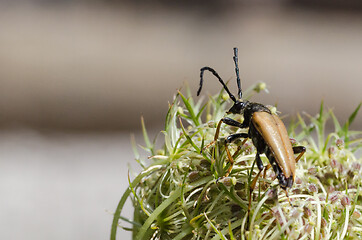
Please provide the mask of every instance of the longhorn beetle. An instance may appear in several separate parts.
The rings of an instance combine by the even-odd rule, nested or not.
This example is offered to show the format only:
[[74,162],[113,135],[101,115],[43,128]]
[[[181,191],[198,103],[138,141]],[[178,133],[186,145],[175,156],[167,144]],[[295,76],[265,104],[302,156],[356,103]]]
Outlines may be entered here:
[[[197,93],[198,97],[200,93],[203,85],[203,76],[205,71],[211,72],[219,81],[228,94],[231,99],[234,103],[227,113],[238,114],[243,115],[244,119],[242,123],[227,117],[222,118],[218,123],[214,140],[211,144],[217,141],[220,129],[221,123],[240,128],[248,128],[248,133],[235,133],[226,137],[224,142],[230,166],[225,176],[230,174],[234,161],[228,149],[227,145],[238,139],[245,138],[243,145],[249,137],[251,139],[257,151],[255,159],[259,172],[251,184],[249,194],[249,212],[251,205],[251,194],[264,167],[259,154],[265,154],[270,163],[265,169],[265,171],[272,167],[278,179],[280,187],[285,190],[287,195],[287,189],[292,187],[295,177],[295,167],[296,163],[306,151],[305,146],[294,146],[293,148],[285,126],[278,116],[274,114],[263,104],[246,101],[242,101],[242,93],[239,73],[238,60],[238,49],[234,47],[234,54],[233,58],[235,66],[235,70],[238,89],[238,99],[231,93],[226,85],[217,72],[212,68],[206,66],[200,69],[200,84]],[[295,159],[294,154],[299,154]]]

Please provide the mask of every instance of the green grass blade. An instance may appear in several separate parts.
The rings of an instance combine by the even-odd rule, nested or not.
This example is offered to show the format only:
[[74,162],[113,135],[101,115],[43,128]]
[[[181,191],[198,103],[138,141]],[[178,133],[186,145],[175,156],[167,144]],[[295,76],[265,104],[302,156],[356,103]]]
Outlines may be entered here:
[[196,152],[200,153],[201,150],[200,149],[192,140],[190,136],[189,136],[183,126],[181,119],[180,120],[180,125],[184,135],[189,143],[192,145]]
[[177,100],[179,95],[178,92],[175,96],[174,101],[169,106],[168,113],[167,111],[165,122],[165,130],[166,132],[169,131],[169,128],[172,121],[172,119],[177,111],[175,110],[177,107]]
[[167,150],[171,152],[174,146],[175,146],[180,134],[180,131],[178,127],[177,128],[177,123],[178,107],[176,103],[179,95],[177,94],[175,99],[173,103],[169,106],[169,109],[166,117],[165,130],[165,137],[168,137],[167,141],[168,140],[170,144],[169,148]]
[[141,166],[144,170],[145,166],[144,162],[140,159],[140,155],[137,148],[137,144],[136,143],[134,134],[131,134],[131,144],[135,159]]
[[178,198],[180,197],[181,193],[181,188],[177,188],[172,194],[169,198],[162,202],[152,213],[147,219],[143,225],[139,230],[135,238],[137,240],[141,240],[145,239],[146,232],[147,232],[151,225],[162,212],[163,211]]
[[207,105],[208,104],[204,104],[198,113],[196,117],[198,119],[200,119],[202,114],[204,110]]
[[[317,127],[317,131],[318,143],[319,149],[323,149],[324,141],[325,124],[324,107],[324,102],[322,101],[320,105],[320,109],[318,118],[316,119],[311,119],[315,124]],[[323,151],[322,152],[323,154]]]
[[145,118],[141,117],[141,122],[143,135],[146,146],[146,147],[150,152],[153,156],[154,154],[154,145],[152,144],[151,143],[150,139],[149,139],[147,131],[145,126],[144,119]]
[[179,96],[180,95],[183,102],[190,115],[192,121],[194,122],[195,126],[199,126],[200,124],[199,120],[195,114],[193,106],[191,104],[190,99],[186,99],[182,94],[182,93],[179,92]]
[[332,110],[330,110],[329,113],[332,119],[334,124],[335,132],[338,133],[339,136],[342,137],[342,129],[340,124]]
[[204,215],[207,221],[213,229],[218,235],[220,238],[220,239],[225,240],[226,240],[226,237],[224,236],[223,235],[216,227],[207,216],[205,212]]
[[181,240],[186,239],[185,237],[190,234],[191,234],[193,229],[192,227],[188,225],[185,229],[182,229],[180,233],[175,237],[174,236],[173,240]]
[[342,129],[343,129],[343,132],[347,146],[348,148],[348,143],[349,139],[348,132],[349,127],[353,122],[358,113],[362,103],[360,103],[354,111],[349,117],[348,119],[344,125]]
[[360,108],[362,104],[361,102],[349,117],[347,122],[345,124],[343,128],[346,130],[353,122],[358,113]]

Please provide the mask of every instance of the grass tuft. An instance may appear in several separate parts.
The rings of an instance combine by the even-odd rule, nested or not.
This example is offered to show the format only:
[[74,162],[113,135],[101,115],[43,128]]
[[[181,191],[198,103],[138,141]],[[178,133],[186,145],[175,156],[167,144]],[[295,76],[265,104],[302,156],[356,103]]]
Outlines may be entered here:
[[[205,104],[192,98],[188,88],[185,96],[179,91],[168,109],[163,134],[165,143],[162,149],[155,149],[154,143],[149,140],[143,118],[141,120],[145,144],[144,148],[151,156],[147,159],[141,159],[133,138],[132,143],[136,158],[143,170],[134,180],[129,179],[129,187],[123,195],[114,214],[110,240],[116,239],[116,234],[119,227],[133,232],[133,239],[140,240],[152,239],[156,240],[181,239],[203,240],[208,239],[333,239],[362,239],[362,214],[361,171],[362,159],[355,154],[362,147],[362,131],[353,131],[349,129],[361,106],[360,103],[344,124],[340,123],[331,110],[326,110],[322,101],[319,112],[316,116],[298,115],[297,119],[291,122],[288,129],[293,145],[304,145],[308,150],[297,165],[295,183],[289,191],[290,204],[284,192],[280,190],[274,172],[269,170],[265,178],[260,178],[252,197],[252,208],[248,222],[247,213],[249,187],[258,170],[254,167],[255,149],[250,139],[240,148],[240,141],[229,146],[235,162],[233,169],[228,177],[217,181],[220,176],[224,176],[229,166],[224,145],[219,141],[209,147],[205,148],[214,138],[217,123],[224,115],[231,103],[223,90],[214,96],[210,96]],[[127,199],[131,199],[134,207],[134,219],[130,220],[121,216],[122,209]],[[250,97],[266,88],[264,83],[259,83],[246,90],[243,95]],[[223,124],[220,131],[220,139],[241,130]],[[327,133],[325,127],[328,120],[334,123],[334,131]],[[261,155],[264,166],[269,162],[263,154]],[[242,116],[236,114],[233,118],[242,122]]]

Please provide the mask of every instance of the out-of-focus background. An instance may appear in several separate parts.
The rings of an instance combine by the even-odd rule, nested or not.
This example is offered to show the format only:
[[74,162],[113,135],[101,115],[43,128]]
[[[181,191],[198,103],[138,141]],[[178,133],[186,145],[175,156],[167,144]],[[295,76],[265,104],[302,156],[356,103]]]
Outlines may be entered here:
[[[128,164],[135,166],[129,138],[131,132],[135,133],[137,141],[142,143],[140,132],[140,115],[144,116],[148,129],[155,135],[162,127],[168,104],[177,90],[187,81],[195,93],[199,79],[199,69],[206,65],[214,67],[226,81],[234,78],[232,47],[239,47],[239,61],[243,87],[247,87],[258,81],[266,82],[271,93],[258,95],[254,100],[268,104],[277,104],[281,113],[291,115],[304,111],[315,115],[322,99],[327,107],[331,107],[340,120],[344,121],[361,101],[362,78],[362,4],[356,0],[323,0],[247,1],[227,0],[174,1],[60,0],[1,0],[0,5],[0,234],[0,239],[105,239],[109,237],[113,211],[127,185]],[[207,74],[203,94],[216,93],[222,86],[211,76]],[[362,129],[361,113],[351,127]],[[119,239],[130,239],[130,234],[119,229]],[[133,209],[129,208],[124,215],[131,217]],[[230,88],[235,91],[233,79]]]

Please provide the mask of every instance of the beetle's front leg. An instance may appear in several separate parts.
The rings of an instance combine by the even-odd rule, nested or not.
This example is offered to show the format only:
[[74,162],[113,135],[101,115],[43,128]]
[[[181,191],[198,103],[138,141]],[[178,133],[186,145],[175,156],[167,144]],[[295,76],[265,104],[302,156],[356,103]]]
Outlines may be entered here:
[[221,121],[228,125],[240,128],[246,128],[248,127],[247,124],[244,124],[245,120],[243,123],[241,123],[235,120],[228,117],[226,117],[220,120],[223,120]]
[[[227,125],[236,127],[241,128],[245,128],[248,126],[244,126],[244,124],[237,121],[228,117],[224,117],[226,118],[222,118],[219,122],[217,126],[216,132],[214,137],[214,141],[216,141],[218,139],[221,125],[221,123],[225,123]],[[229,137],[232,136],[231,134]]]
[[205,149],[209,148],[212,145],[218,140],[221,126],[222,123],[224,123],[230,126],[232,126],[240,128],[245,128],[249,127],[247,126],[243,123],[241,123],[237,121],[227,117],[223,118],[218,122],[218,123],[214,137],[214,140],[211,142],[201,150],[201,152]]

